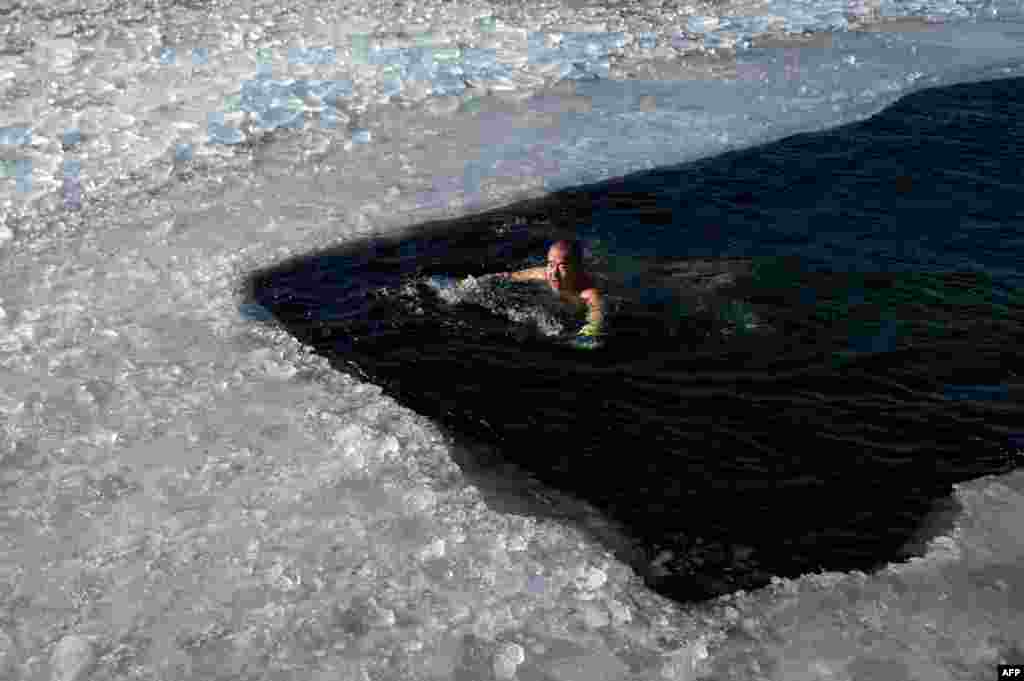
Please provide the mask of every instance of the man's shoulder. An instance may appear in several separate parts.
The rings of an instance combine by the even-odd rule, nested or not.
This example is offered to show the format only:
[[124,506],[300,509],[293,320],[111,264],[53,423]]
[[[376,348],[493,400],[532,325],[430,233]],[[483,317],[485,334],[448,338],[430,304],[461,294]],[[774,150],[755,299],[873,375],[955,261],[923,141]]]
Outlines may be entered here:
[[585,288],[580,292],[579,296],[586,302],[591,303],[599,301],[601,297],[600,292],[592,282],[587,284]]

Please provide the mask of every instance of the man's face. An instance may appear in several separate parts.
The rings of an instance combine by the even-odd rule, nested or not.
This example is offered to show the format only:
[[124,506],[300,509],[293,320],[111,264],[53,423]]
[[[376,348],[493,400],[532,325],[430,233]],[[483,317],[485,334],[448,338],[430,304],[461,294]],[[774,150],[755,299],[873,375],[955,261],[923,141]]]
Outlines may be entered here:
[[575,269],[570,260],[566,249],[562,249],[553,246],[548,253],[546,274],[548,283],[556,290],[569,287],[573,284],[575,276]]

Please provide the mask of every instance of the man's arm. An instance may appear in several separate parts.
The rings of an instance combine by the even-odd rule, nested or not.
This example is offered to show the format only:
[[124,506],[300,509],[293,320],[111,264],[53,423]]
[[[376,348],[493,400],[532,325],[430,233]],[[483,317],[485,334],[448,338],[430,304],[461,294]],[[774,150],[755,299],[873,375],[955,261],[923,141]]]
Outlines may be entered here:
[[514,272],[507,272],[499,273],[499,276],[502,276],[513,281],[521,281],[544,280],[546,275],[546,267],[536,267]]
[[587,323],[579,332],[580,335],[594,336],[601,334],[604,314],[604,301],[599,291],[594,288],[585,290],[581,293],[581,297],[586,303],[588,307],[587,319]]
[[581,297],[588,305],[587,324],[581,328],[569,343],[573,347],[579,349],[596,349],[603,346],[603,338],[602,327],[604,312],[604,304],[600,293],[595,289],[591,288],[582,292]]

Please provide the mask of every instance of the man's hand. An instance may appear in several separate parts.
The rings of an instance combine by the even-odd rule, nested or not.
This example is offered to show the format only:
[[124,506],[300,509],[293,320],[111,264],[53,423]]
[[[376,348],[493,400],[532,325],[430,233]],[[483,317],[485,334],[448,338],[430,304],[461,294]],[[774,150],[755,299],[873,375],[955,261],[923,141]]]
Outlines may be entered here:
[[592,321],[580,329],[574,338],[570,340],[570,345],[578,349],[594,349],[602,347],[603,341],[601,337],[599,325]]

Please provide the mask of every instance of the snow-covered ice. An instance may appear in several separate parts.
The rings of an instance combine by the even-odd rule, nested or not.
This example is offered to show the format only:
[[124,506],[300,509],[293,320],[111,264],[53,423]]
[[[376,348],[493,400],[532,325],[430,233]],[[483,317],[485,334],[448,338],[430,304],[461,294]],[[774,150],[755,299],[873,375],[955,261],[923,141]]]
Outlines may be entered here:
[[[872,574],[817,574],[687,609],[655,595],[577,525],[494,510],[453,461],[457,454],[433,424],[355,379],[339,374],[283,332],[239,311],[237,283],[246,272],[339,240],[498,204],[582,182],[861,119],[919,87],[1022,74],[1024,52],[1015,3],[649,2],[634,6],[495,5],[485,2],[314,7],[305,4],[197,3],[159,8],[106,2],[29,4],[0,0],[0,399],[2,507],[0,670],[12,679],[148,678],[533,679],[854,678],[972,678],[988,675],[999,660],[1023,661],[1024,474],[962,483],[954,493],[963,508],[922,557]],[[937,22],[903,21],[903,32],[860,30],[908,13]],[[547,87],[546,108],[526,108],[523,93]],[[641,87],[633,74],[662,81]]]

